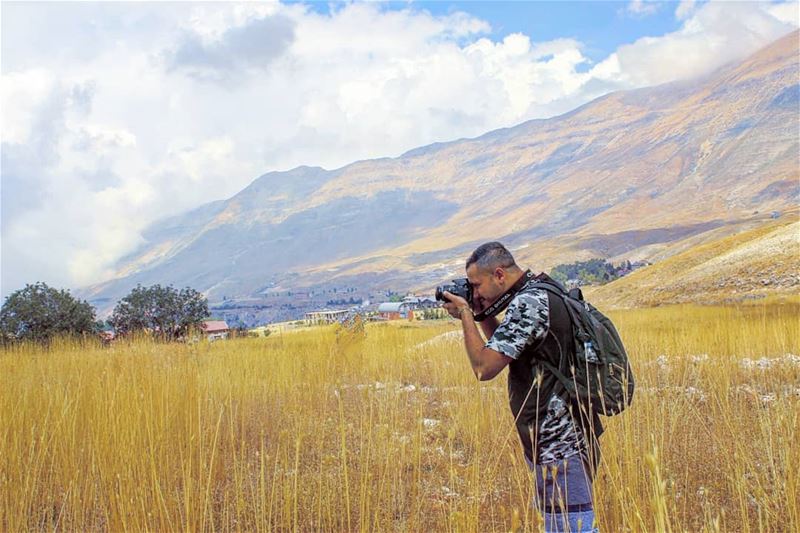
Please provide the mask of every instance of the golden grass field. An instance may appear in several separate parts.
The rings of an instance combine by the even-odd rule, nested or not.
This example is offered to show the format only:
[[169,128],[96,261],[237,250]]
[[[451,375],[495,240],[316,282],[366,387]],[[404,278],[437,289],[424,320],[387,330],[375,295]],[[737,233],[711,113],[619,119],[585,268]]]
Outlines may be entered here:
[[[0,530],[130,531],[539,531],[540,521],[531,509],[532,481],[522,459],[505,392],[505,372],[492,382],[478,384],[471,373],[454,321],[368,325],[364,336],[331,327],[212,343],[162,345],[141,339],[105,347],[60,341],[47,349],[28,345],[0,352]],[[800,355],[800,303],[795,299],[735,307],[679,306],[612,313],[631,354],[638,387],[630,411],[607,421],[601,468],[596,486],[596,512],[603,532],[799,531],[800,523]]]

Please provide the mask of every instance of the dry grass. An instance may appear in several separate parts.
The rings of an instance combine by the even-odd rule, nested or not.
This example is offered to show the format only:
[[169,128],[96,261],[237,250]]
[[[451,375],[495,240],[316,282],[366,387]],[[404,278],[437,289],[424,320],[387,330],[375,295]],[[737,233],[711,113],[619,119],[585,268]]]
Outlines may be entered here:
[[[30,345],[0,354],[0,531],[30,530],[479,531],[539,530],[538,517],[530,510],[531,480],[523,463],[506,401],[505,378],[478,385],[471,376],[454,323],[371,325],[363,337],[330,328],[191,346],[153,344],[144,339],[107,348],[63,342],[44,350]],[[613,315],[631,352],[639,386],[630,412],[608,421],[597,498],[597,512],[603,531],[800,531],[800,423],[800,360],[800,305],[775,303],[742,307],[676,307],[620,312]]]
[[662,305],[666,303],[720,303],[779,294],[789,295],[797,294],[800,288],[800,216],[797,211],[793,211],[776,220],[770,220],[757,227],[692,247],[677,254],[603,286],[588,289],[584,292],[594,301],[610,307],[638,307]]

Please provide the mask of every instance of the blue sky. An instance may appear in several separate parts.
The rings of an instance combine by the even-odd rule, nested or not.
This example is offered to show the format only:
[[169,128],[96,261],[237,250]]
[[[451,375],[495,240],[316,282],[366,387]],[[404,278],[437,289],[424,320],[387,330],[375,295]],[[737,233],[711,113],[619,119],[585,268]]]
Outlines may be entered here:
[[[447,1],[383,2],[379,4],[384,10],[424,10],[439,16],[459,11],[468,13],[487,21],[491,26],[490,37],[498,41],[513,33],[521,33],[529,36],[536,41],[547,41],[565,37],[579,39],[585,46],[585,55],[594,61],[600,61],[622,44],[631,43],[642,37],[663,35],[677,30],[681,25],[674,12],[679,2],[647,2],[642,4],[642,13],[631,10],[630,3],[622,2],[589,1],[571,2],[563,1],[481,1],[451,2]],[[326,14],[341,8],[342,4],[326,2],[305,3],[314,11]]]
[[627,10],[625,2],[601,2],[595,1],[573,2],[521,2],[499,2],[500,7],[494,2],[461,2],[457,3],[435,2],[419,3],[423,8],[433,11],[459,9],[486,19],[492,26],[492,36],[499,39],[511,33],[523,33],[538,41],[546,41],[567,37],[578,39],[585,45],[584,52],[592,61],[600,61],[622,44],[631,43],[644,36],[658,36],[677,30],[681,25],[674,15],[675,4],[654,5],[656,10],[646,16],[635,15]]
[[361,159],[392,156],[431,143],[481,135],[492,130],[565,113],[604,94],[697,77],[744,58],[798,27],[798,2],[656,2],[633,0],[626,2],[394,2],[390,3],[166,2],[1,2],[1,140],[0,291],[4,296],[34,280],[64,287],[86,286],[117,275],[117,261],[145,243],[144,229],[155,221],[237,193],[263,173],[306,165],[336,168]]

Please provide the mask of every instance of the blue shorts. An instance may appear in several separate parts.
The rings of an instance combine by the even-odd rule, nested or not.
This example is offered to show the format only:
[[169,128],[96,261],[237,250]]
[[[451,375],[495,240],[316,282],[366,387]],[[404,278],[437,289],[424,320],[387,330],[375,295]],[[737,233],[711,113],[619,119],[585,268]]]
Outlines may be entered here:
[[562,461],[548,464],[534,465],[526,459],[535,476],[536,488],[534,499],[534,505],[544,517],[546,533],[598,533],[598,529],[594,527],[594,519],[592,485],[592,478],[586,463],[582,460],[581,455],[577,454]]

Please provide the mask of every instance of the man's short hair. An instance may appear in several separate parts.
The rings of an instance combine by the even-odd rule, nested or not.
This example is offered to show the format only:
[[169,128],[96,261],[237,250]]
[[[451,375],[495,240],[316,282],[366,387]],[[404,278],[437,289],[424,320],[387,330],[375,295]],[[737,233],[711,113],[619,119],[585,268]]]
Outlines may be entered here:
[[468,258],[466,264],[467,269],[473,264],[477,265],[480,270],[491,270],[498,267],[508,268],[517,266],[511,253],[499,242],[494,241],[480,245]]

